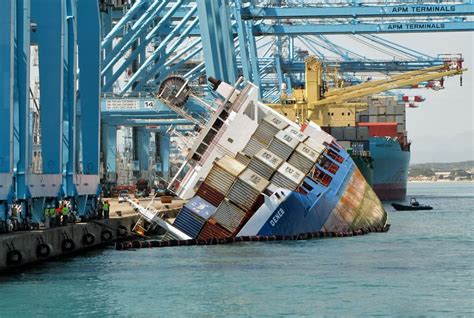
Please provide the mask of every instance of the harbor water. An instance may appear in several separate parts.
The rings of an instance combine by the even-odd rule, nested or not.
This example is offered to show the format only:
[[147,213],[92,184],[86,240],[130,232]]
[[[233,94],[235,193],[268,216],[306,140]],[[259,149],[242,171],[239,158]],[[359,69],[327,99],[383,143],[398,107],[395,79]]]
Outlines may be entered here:
[[474,316],[474,251],[473,246],[474,212],[474,183],[448,183],[411,183],[408,187],[408,196],[415,196],[420,203],[434,206],[432,211],[396,212],[387,204],[391,226],[389,233],[375,233],[359,237],[287,242],[249,243],[212,246],[199,246],[119,251],[113,249],[99,250],[71,258],[39,265],[0,277],[0,317],[43,316],[53,317],[76,316],[247,316],[283,315],[306,316]]

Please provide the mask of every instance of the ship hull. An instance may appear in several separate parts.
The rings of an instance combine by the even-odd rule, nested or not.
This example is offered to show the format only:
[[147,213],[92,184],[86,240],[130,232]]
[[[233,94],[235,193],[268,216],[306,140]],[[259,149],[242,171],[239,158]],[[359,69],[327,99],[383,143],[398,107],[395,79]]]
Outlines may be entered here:
[[391,138],[379,137],[369,138],[369,147],[371,155],[373,159],[373,188],[375,192],[382,201],[393,200],[402,200],[406,197],[408,173],[410,158],[410,152],[402,150],[398,141]]

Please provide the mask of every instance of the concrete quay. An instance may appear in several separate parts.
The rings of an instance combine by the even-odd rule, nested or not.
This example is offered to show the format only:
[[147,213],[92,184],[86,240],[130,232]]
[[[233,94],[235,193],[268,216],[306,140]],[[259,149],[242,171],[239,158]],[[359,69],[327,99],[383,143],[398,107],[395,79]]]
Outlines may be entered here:
[[130,237],[132,233],[131,230],[139,217],[129,206],[122,216],[111,215],[109,219],[97,220],[90,220],[86,222],[71,224],[59,227],[28,231],[14,232],[0,235],[0,272],[14,268],[65,256],[110,243],[119,239],[124,239]]

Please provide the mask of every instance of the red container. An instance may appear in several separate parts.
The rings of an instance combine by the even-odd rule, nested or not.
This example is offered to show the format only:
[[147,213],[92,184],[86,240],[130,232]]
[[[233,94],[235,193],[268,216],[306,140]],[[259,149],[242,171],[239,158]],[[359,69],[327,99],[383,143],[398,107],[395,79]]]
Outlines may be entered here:
[[198,190],[196,194],[216,207],[218,207],[220,203],[224,200],[225,196],[225,195],[221,193],[205,183],[202,183]]
[[206,240],[214,238],[225,238],[230,237],[233,235],[231,233],[219,225],[219,224],[215,223],[215,220],[211,218],[204,226],[201,231],[198,237],[198,239]]
[[362,122],[357,124],[358,126],[367,127],[369,128],[369,136],[372,137],[396,137],[397,135],[397,123],[395,122]]

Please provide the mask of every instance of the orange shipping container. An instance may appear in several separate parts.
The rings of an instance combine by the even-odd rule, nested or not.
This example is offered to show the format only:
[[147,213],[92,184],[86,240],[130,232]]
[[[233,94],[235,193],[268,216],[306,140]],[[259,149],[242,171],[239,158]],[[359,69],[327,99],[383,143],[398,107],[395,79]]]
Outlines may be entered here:
[[362,122],[357,124],[358,126],[363,127],[368,127],[369,131],[369,137],[396,137],[397,135],[397,123],[395,122]]

